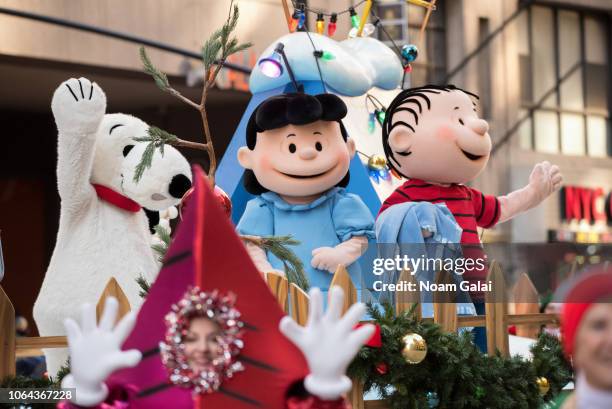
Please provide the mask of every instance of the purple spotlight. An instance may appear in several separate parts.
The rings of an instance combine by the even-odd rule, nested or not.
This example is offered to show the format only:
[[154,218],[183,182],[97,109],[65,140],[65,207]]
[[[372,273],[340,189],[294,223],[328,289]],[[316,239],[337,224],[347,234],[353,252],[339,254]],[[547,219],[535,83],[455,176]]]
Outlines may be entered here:
[[281,76],[283,72],[283,69],[281,61],[281,57],[277,51],[275,50],[271,56],[260,60],[259,67],[262,73],[267,77],[276,78]]
[[258,64],[262,73],[268,77],[277,78],[281,76],[283,72],[282,59],[284,55],[284,43],[278,43],[273,52],[271,56],[261,59]]

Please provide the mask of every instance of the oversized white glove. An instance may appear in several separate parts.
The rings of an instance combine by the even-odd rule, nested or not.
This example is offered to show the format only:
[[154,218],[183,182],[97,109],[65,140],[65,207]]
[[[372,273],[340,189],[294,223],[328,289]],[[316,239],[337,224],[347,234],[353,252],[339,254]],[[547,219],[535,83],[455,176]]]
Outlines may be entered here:
[[[171,229],[170,222],[178,216],[178,210],[175,206],[171,206],[164,210],[159,212],[159,220],[158,225],[162,228],[169,234],[171,234]],[[152,245],[163,245],[164,243],[159,234],[156,231],[152,236]]]
[[67,333],[71,372],[62,381],[62,388],[76,388],[75,398],[71,401],[80,406],[90,407],[98,405],[105,400],[108,394],[108,389],[104,382],[109,375],[121,368],[137,366],[142,357],[140,351],[136,350],[122,351],[121,346],[131,331],[136,321],[136,315],[133,311],[129,313],[115,326],[118,308],[118,301],[112,297],[107,297],[105,307],[98,326],[96,322],[96,309],[92,304],[84,304],[81,308],[81,327],[70,317],[63,322]]
[[324,400],[334,400],[339,398],[351,388],[352,382],[345,374],[348,366],[361,347],[374,333],[375,327],[369,324],[353,330],[367,309],[363,303],[354,304],[341,318],[341,312],[343,307],[344,295],[343,290],[339,287],[335,286],[330,289],[330,299],[327,311],[323,315],[323,300],[321,291],[317,288],[313,288],[309,293],[310,301],[308,322],[306,327],[301,327],[291,318],[287,316],[282,319],[279,326],[282,333],[301,350],[307,361],[310,369],[310,374],[305,378],[304,385],[308,392]]
[[545,161],[535,165],[529,178],[529,184],[525,187],[498,198],[501,207],[500,222],[506,221],[519,214],[536,206],[561,187],[563,181],[563,177],[558,166],[549,164],[549,162]]
[[313,250],[312,253],[311,266],[318,269],[325,270],[333,274],[335,272],[339,265],[348,266],[357,260],[367,248],[368,240],[366,236],[354,236],[348,240],[333,247],[320,247]]

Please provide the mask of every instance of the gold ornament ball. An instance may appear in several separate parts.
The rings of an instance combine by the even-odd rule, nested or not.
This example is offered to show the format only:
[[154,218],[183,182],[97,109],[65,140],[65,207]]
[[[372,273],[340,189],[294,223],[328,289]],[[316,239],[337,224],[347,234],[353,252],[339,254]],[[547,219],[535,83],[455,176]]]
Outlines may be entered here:
[[423,361],[427,354],[427,346],[426,342],[423,337],[418,334],[414,333],[409,333],[402,338],[404,344],[404,348],[402,350],[402,355],[406,361],[410,364],[417,364]]
[[368,166],[370,169],[377,170],[381,170],[385,168],[386,168],[387,164],[386,158],[384,156],[380,155],[373,155],[369,158],[368,162]]
[[536,383],[539,389],[541,396],[545,396],[548,393],[550,389],[550,385],[548,379],[544,377],[539,377],[536,379]]

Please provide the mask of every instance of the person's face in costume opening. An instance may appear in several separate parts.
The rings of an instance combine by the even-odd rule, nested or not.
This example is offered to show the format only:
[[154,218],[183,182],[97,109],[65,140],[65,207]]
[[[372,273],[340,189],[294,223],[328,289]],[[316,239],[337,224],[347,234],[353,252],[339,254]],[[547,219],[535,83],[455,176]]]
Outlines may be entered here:
[[184,346],[184,350],[188,365],[192,370],[201,371],[216,358],[220,356],[221,351],[217,339],[220,334],[221,328],[213,321],[204,317],[195,317],[190,320],[190,324],[186,334],[183,340]]
[[582,371],[590,385],[596,388],[604,390],[612,391],[612,300],[606,300],[609,302],[593,304],[585,313],[582,319],[575,337],[574,344],[574,354],[573,358],[574,364],[578,371]]
[[488,161],[492,146],[488,123],[479,117],[474,103],[468,94],[460,90],[433,90],[438,92],[421,92],[429,99],[430,107],[425,99],[416,95],[409,98],[395,109],[390,120],[390,129],[387,142],[393,155],[390,161],[403,176],[435,183],[465,183],[474,179],[485,167]]

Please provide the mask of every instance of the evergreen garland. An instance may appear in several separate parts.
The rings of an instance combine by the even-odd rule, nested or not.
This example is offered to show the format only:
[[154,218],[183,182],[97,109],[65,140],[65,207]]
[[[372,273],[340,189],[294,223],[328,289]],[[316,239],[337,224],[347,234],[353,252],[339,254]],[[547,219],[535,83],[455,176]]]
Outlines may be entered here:
[[[382,348],[363,347],[349,368],[349,375],[364,382],[364,391],[377,390],[390,409],[418,409],[427,408],[450,409],[537,409],[546,401],[553,399],[572,378],[571,367],[564,357],[559,341],[553,336],[542,334],[532,349],[533,361],[528,361],[520,357],[505,358],[500,355],[488,356],[480,352],[473,343],[469,333],[460,334],[443,332],[437,324],[418,320],[413,309],[397,315],[390,304],[385,304],[382,309],[369,305],[369,312],[374,322],[381,327]],[[413,365],[406,362],[401,353],[403,346],[402,337],[409,333],[417,333],[425,339],[428,349],[427,355],[421,363]],[[547,377],[551,388],[545,397],[541,396],[535,380],[539,377]]]
[[[61,388],[61,381],[70,371],[70,364],[68,360],[59,370],[55,378],[45,378],[35,379],[19,375],[6,377],[0,380],[0,388],[15,389],[31,388],[40,389],[56,389]],[[56,403],[37,403],[35,404],[24,404],[24,408],[56,409]],[[9,409],[22,408],[13,403],[4,403],[0,402],[0,409]]]

